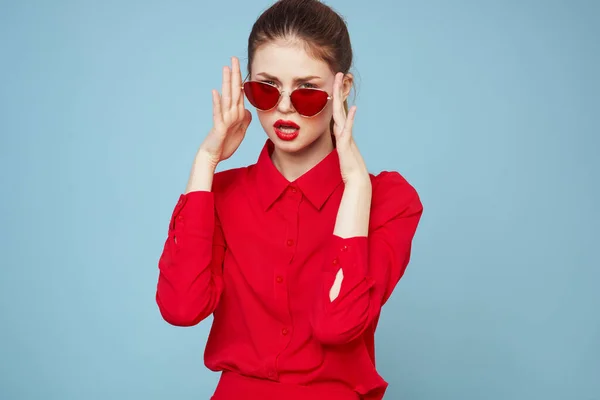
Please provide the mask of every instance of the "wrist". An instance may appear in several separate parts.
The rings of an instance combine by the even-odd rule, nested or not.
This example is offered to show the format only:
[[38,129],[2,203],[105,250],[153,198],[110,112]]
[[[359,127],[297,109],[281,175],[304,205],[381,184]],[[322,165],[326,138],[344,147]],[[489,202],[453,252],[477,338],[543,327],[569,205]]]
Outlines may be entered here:
[[364,174],[358,174],[347,178],[345,182],[345,188],[355,188],[361,190],[371,190],[371,186],[372,186],[370,177],[368,173]]
[[210,169],[214,172],[216,169],[220,160],[202,147],[200,147],[197,152],[194,159],[194,164],[203,168]]
[[368,236],[372,191],[370,179],[353,179],[346,182],[342,198],[340,204],[334,228],[334,234],[342,238],[347,238],[359,236]]
[[197,153],[193,163],[189,179],[185,191],[186,194],[193,191],[211,191],[213,179],[216,169],[218,163],[214,161],[210,154],[200,149]]

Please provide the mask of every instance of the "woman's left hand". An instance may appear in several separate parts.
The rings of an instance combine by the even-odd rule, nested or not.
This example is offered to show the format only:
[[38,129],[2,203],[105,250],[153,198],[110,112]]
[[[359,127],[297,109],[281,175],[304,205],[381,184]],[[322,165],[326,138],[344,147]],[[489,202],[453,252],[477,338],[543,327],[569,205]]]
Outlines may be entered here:
[[344,74],[340,72],[336,75],[333,90],[333,116],[334,120],[333,133],[336,140],[336,145],[339,157],[341,173],[343,181],[346,185],[351,184],[370,184],[370,178],[364,161],[353,138],[352,131],[353,124],[356,111],[356,106],[352,106],[349,110],[347,116],[344,107],[344,103],[343,82]]

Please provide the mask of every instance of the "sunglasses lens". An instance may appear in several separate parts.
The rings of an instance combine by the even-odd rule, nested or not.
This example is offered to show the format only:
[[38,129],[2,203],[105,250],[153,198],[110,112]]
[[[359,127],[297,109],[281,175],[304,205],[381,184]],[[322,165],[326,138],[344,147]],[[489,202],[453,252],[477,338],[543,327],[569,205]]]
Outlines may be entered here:
[[280,94],[277,88],[265,83],[259,82],[246,82],[244,85],[244,93],[249,102],[255,107],[260,110],[269,110],[277,104]]
[[299,114],[309,117],[318,114],[326,106],[328,99],[328,94],[322,90],[310,89],[295,89],[291,95],[291,101],[294,107]]

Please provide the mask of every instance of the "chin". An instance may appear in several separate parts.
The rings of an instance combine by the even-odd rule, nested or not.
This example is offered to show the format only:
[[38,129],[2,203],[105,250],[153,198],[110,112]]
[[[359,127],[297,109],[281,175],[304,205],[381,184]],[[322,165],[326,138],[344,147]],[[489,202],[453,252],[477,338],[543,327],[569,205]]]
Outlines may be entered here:
[[273,142],[274,146],[278,151],[282,151],[288,153],[296,153],[308,147],[310,144],[305,141],[299,136],[292,140],[282,140],[275,134],[272,135],[268,135],[269,139]]
[[318,153],[322,153],[323,148],[330,148],[326,141],[320,136],[308,138],[304,138],[298,137],[293,140],[288,141],[280,139],[276,134],[273,138],[269,135],[270,138],[278,152],[299,156],[306,156],[314,152]]

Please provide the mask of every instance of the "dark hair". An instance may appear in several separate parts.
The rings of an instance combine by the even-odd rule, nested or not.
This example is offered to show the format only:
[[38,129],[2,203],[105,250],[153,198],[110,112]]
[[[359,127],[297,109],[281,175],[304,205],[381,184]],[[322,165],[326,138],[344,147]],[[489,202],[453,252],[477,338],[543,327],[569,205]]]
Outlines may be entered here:
[[[349,34],[346,23],[342,17],[330,7],[317,0],[280,0],[262,13],[254,24],[248,39],[248,73],[251,74],[251,67],[255,52],[263,44],[279,39],[298,39],[302,41],[308,54],[327,63],[333,73],[341,72],[348,73],[352,65],[353,54]],[[344,107],[348,110],[346,101]]]

